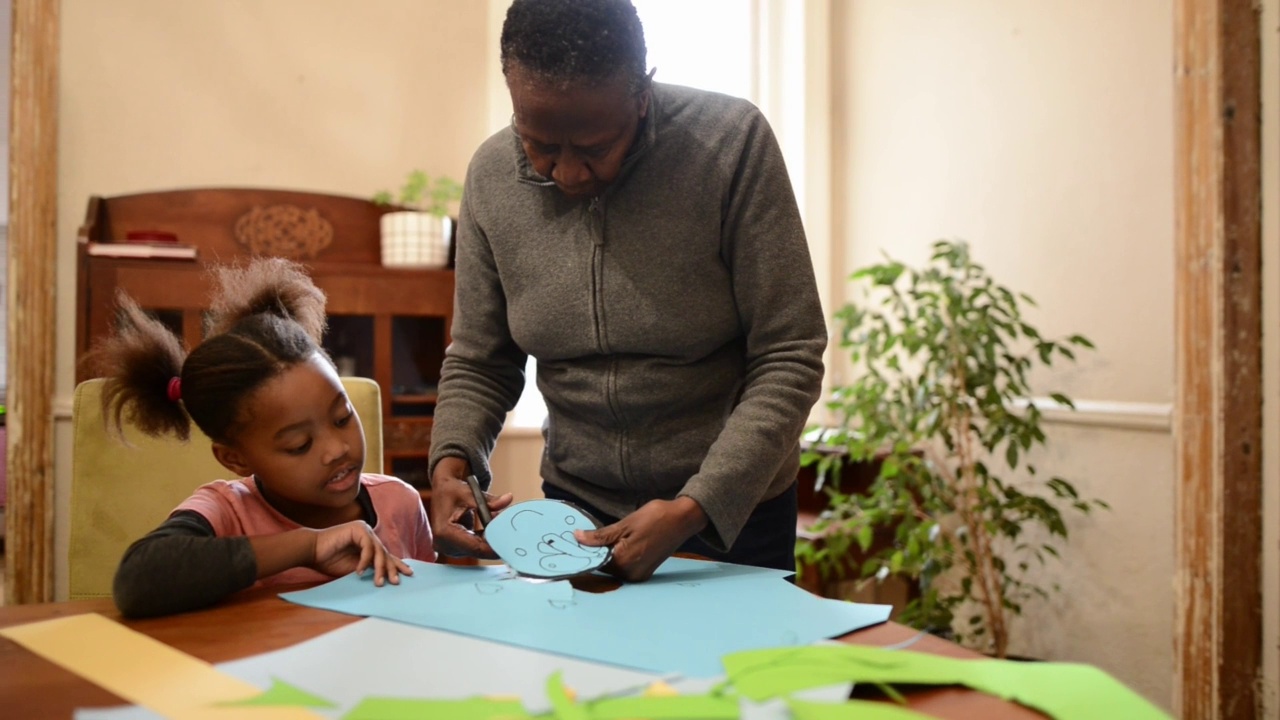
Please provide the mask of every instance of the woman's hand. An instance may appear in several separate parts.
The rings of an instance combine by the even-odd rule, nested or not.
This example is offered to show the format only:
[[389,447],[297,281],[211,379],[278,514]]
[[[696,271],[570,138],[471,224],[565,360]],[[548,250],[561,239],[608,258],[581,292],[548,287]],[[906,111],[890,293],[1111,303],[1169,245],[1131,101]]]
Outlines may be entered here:
[[637,582],[649,579],[661,563],[667,559],[687,540],[706,526],[707,518],[699,504],[690,497],[682,496],[672,501],[652,500],[618,522],[597,530],[575,531],[575,537],[582,546],[612,546],[612,559],[602,569],[624,580]]
[[360,574],[372,567],[374,571],[374,586],[382,586],[387,579],[393,584],[399,584],[399,574],[412,575],[413,571],[405,562],[389,553],[382,542],[365,521],[353,521],[325,529],[314,531],[314,548],[309,566],[318,571],[335,577],[354,572]]
[[[494,559],[498,556],[482,537],[471,529],[476,525],[476,503],[469,486],[465,479],[470,470],[466,460],[449,457],[441,459],[437,464],[431,480],[430,521],[434,535],[434,545],[438,552],[448,556],[464,556]],[[513,497],[509,492],[499,497],[485,492],[484,497],[491,513],[495,514],[511,504]],[[464,519],[468,521],[467,525],[462,524]]]

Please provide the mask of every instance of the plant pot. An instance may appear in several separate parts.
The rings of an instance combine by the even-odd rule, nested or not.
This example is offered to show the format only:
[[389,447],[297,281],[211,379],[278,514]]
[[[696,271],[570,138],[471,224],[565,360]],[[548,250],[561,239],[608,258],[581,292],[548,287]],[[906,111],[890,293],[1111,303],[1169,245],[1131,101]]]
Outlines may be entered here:
[[453,218],[417,211],[397,211],[384,214],[380,220],[382,265],[386,267],[425,269],[441,269],[448,266],[453,226]]

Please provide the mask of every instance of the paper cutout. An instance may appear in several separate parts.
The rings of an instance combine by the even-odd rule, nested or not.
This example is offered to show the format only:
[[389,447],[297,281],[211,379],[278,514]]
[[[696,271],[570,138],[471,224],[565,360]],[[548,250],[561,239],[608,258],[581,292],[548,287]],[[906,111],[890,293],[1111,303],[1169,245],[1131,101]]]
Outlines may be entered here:
[[552,674],[547,682],[547,695],[552,706],[555,720],[590,720],[588,713],[584,707],[576,704],[563,684],[561,673],[557,671]]
[[217,671],[208,664],[97,614],[83,614],[1,629],[0,634],[36,654],[127,700],[173,720],[220,720],[234,718],[250,720],[315,720],[318,716],[303,708],[261,707],[216,707],[218,703],[260,695],[262,689]]
[[342,716],[342,720],[420,720],[424,718],[447,718],[451,720],[525,720],[535,717],[525,711],[518,701],[496,701],[485,699],[459,700],[424,700],[385,698],[367,698],[360,703],[348,713]]
[[[735,720],[742,716],[738,700],[723,697],[701,696],[652,698],[640,697],[612,699],[588,704],[578,704],[564,696],[562,687],[559,702],[552,717],[556,720],[630,720],[638,718],[649,720]],[[521,720],[539,718],[546,720],[549,716],[529,714],[518,702],[479,699],[456,701],[368,698],[348,713],[341,720],[419,720],[423,718],[448,718],[452,720]],[[923,717],[922,716],[884,716],[892,720],[901,717]],[[872,720],[878,716],[868,715]]]
[[735,688],[745,696],[755,700],[786,695],[802,688],[824,685],[842,679],[857,682],[896,684],[962,685],[1041,711],[1058,720],[1121,718],[1128,720],[1165,720],[1170,716],[1099,669],[1084,664],[950,658],[931,654],[853,645],[823,645],[800,648],[748,651],[724,657],[724,665]]
[[453,700],[499,696],[517,696],[531,713],[550,712],[544,687],[550,673],[561,670],[565,683],[577,691],[581,700],[642,689],[661,677],[657,674],[593,663],[437,630],[372,618],[358,621],[287,648],[219,665],[223,672],[264,688],[275,677],[307,690],[318,691],[345,710],[356,707],[365,697],[400,698],[414,697]]
[[612,552],[606,547],[588,547],[580,545],[574,537],[573,530],[589,530],[598,528],[599,524],[594,518],[570,503],[556,500],[540,499],[516,504],[497,515],[485,529],[485,539],[504,562],[518,573],[532,577],[555,578],[567,577],[595,570],[609,561]]
[[791,714],[791,720],[927,720],[931,717],[900,706],[887,703],[864,701],[851,701],[837,704],[817,703],[792,700],[787,703]]
[[635,718],[651,720],[733,720],[740,717],[741,711],[738,699],[711,695],[695,696],[643,697],[620,698],[600,701],[589,704],[589,717],[593,720],[629,720]]
[[335,703],[313,694],[273,677],[269,688],[256,696],[240,700],[219,703],[220,706],[232,706],[237,707],[258,706],[332,708],[338,707]]
[[744,566],[673,558],[665,562],[649,582],[625,585],[609,593],[576,592],[566,581],[536,582],[512,577],[500,566],[451,566],[410,561],[415,575],[403,577],[398,586],[385,586],[374,591],[369,580],[348,576],[315,588],[281,596],[299,604],[351,614],[378,617],[616,665],[696,677],[712,677],[722,673],[721,656],[741,650],[802,645],[886,621],[889,606],[863,605],[819,598],[780,579],[786,572]]
[[664,681],[658,680],[646,687],[642,693],[643,697],[671,697],[679,695],[678,691]]

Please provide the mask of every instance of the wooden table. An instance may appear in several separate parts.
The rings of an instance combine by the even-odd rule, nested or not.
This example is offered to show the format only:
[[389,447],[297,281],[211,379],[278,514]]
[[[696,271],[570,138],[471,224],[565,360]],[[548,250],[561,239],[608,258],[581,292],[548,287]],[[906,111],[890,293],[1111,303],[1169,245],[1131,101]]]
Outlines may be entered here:
[[[96,612],[202,660],[218,663],[284,648],[356,621],[357,617],[304,607],[277,598],[276,591],[249,591],[211,610],[150,620],[123,621],[110,599],[0,607],[0,627],[90,612]],[[9,720],[70,718],[75,708],[123,705],[122,699],[33,654],[9,640],[0,637],[0,715]],[[998,720],[1043,720],[1043,715],[984,694],[960,688],[936,688],[909,693],[909,707],[938,718]],[[849,634],[845,641],[882,647],[913,638],[916,632],[893,622]],[[911,646],[912,650],[966,658],[979,655],[938,638],[927,635]]]

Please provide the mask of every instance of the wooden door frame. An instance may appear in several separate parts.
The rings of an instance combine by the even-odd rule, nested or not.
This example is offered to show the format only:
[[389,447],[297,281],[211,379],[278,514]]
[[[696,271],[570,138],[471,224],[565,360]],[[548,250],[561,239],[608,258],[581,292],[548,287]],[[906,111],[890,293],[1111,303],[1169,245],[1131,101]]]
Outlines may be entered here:
[[1252,0],[1176,0],[1174,7],[1176,92],[1175,177],[1176,211],[1175,340],[1176,368],[1175,653],[1176,713],[1179,717],[1219,720],[1253,718],[1260,712],[1262,655],[1262,481],[1261,62],[1260,10]]
[[6,605],[54,600],[54,534],[53,414],[57,270],[57,115],[60,0],[12,0],[12,18],[9,217],[7,284],[8,321],[7,334],[8,364],[6,416],[8,501],[6,510],[5,593]]

